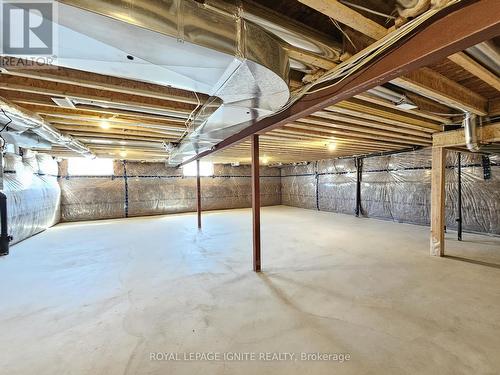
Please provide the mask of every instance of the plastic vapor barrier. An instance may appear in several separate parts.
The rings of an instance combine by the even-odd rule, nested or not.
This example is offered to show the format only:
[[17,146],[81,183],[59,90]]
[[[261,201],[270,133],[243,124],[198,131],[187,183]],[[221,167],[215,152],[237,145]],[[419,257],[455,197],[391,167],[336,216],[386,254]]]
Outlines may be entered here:
[[316,209],[316,188],[315,163],[309,163],[311,164],[281,168],[282,186],[281,190],[282,194],[282,204],[297,207],[311,209]]
[[[461,161],[462,167],[462,201],[463,229],[469,231],[490,233],[500,235],[500,155],[489,156],[491,176],[489,179],[485,179],[485,170],[482,164],[482,156],[477,154],[462,153]],[[447,180],[446,189],[446,218],[447,226],[451,228],[457,228],[456,217],[457,219],[458,184],[457,153],[453,152],[448,152],[447,164],[449,168],[446,175]]]
[[24,157],[8,153],[4,155],[4,192],[7,197],[7,206],[9,234],[13,236],[12,244],[17,243],[38,233],[58,223],[60,219],[60,203],[61,191],[57,181],[58,167],[57,162],[49,155],[29,153]]
[[[427,149],[390,155],[363,158],[361,186],[361,215],[371,217],[421,225],[430,225],[431,169],[431,149]],[[356,167],[354,159],[336,159],[316,162],[298,166],[282,168],[282,203],[291,206],[350,214],[354,214],[356,206]],[[486,178],[482,154],[462,153],[462,221],[464,231],[500,234],[500,158],[497,154],[488,156],[490,177]],[[458,187],[458,152],[448,151],[447,156],[446,183],[446,217],[447,227],[455,229],[457,225]]]
[[363,169],[361,189],[362,214],[366,216],[422,225],[430,225],[431,157],[430,149],[386,156],[367,158],[363,160]]
[[[62,221],[76,221],[156,215],[196,211],[196,177],[183,177],[181,169],[166,166],[164,163],[148,163],[115,161],[113,176],[65,176],[60,179],[62,191]],[[201,178],[202,210],[240,208],[251,206],[251,187],[250,168],[246,166],[236,167],[215,164],[213,176]],[[263,167],[261,171],[261,197],[263,205],[277,205],[281,203],[281,194],[280,171],[275,168]]]

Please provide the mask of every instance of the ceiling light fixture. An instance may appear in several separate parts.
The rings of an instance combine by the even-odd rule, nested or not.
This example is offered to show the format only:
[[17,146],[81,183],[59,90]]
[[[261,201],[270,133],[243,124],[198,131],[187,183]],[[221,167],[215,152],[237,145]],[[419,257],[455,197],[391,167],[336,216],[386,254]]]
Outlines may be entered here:
[[104,129],[110,129],[110,123],[106,120],[101,120],[100,125],[101,128]]
[[337,148],[337,143],[333,142],[331,142],[327,144],[328,151],[332,152],[336,150]]

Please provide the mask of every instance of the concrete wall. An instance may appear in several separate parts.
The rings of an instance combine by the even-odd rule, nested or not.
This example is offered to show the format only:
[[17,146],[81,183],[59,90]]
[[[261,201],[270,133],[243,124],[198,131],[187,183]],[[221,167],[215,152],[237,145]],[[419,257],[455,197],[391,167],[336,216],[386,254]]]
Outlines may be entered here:
[[[62,221],[75,221],[155,215],[196,211],[196,177],[182,177],[182,170],[168,167],[163,163],[148,163],[115,161],[113,176],[95,177],[68,177],[64,165],[62,165],[60,183],[62,191],[62,200],[61,205]],[[249,166],[234,167],[215,164],[213,177],[202,177],[202,206],[204,210],[209,210],[251,207],[251,172]],[[263,167],[261,171],[261,197],[263,205],[281,205],[280,169]]]
[[[361,188],[361,203],[363,216],[423,225],[430,225],[430,191],[431,161],[430,148],[417,151],[387,156],[367,158],[363,160],[363,170]],[[282,168],[282,204],[298,207],[350,214],[354,214],[356,191],[356,167],[353,159],[339,159],[314,162],[307,165]],[[500,234],[500,156],[491,156],[491,179],[485,179],[480,155],[466,154],[462,155],[462,178],[463,228],[468,231]],[[457,186],[457,152],[448,152],[446,179],[446,218],[448,228],[456,228]]]

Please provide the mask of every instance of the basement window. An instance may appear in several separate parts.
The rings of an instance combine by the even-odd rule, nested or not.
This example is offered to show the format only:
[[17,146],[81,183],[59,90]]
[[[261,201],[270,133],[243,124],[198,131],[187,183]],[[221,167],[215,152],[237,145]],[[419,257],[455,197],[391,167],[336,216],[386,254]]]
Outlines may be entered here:
[[113,165],[113,159],[100,159],[78,158],[68,158],[68,175],[73,176],[111,176],[114,174]]
[[[214,172],[214,167],[212,162],[202,161],[200,163],[200,176],[213,176]],[[186,177],[193,177],[197,176],[197,170],[196,161],[190,163],[183,166],[183,175]]]

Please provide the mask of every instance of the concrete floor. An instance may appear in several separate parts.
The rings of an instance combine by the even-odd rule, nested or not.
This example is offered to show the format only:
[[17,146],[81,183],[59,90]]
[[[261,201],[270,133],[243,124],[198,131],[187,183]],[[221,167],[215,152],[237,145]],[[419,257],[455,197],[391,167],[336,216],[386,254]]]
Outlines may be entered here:
[[[203,233],[197,233],[193,214],[61,225],[13,247],[11,255],[0,259],[0,372],[6,374],[274,374],[498,374],[500,369],[500,238],[465,234],[465,242],[458,243],[450,232],[446,250],[451,258],[437,258],[428,256],[429,228],[279,206],[263,209],[263,274],[251,273],[251,219],[249,209],[205,213]],[[350,353],[350,361],[150,361],[150,352],[171,352],[180,353],[211,352],[295,353],[310,352]]]

